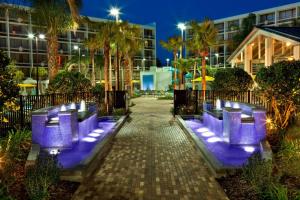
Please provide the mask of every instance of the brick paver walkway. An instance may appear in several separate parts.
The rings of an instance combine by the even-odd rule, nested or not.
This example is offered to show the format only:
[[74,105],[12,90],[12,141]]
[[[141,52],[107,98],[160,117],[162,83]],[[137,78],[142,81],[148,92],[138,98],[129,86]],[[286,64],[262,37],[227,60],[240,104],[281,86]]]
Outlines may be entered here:
[[179,200],[183,199],[190,200],[201,200],[207,199],[212,200],[227,199],[224,193],[212,176],[198,152],[194,149],[184,133],[176,123],[173,123],[170,111],[172,106],[171,101],[159,100],[152,98],[138,98],[133,101],[137,104],[132,109],[131,120],[125,124],[116,137],[112,149],[102,164],[92,177],[82,183],[75,195],[74,199],[79,200],[83,199],[90,200],[104,200],[108,199],[121,200],[133,200],[137,199],[154,200]]

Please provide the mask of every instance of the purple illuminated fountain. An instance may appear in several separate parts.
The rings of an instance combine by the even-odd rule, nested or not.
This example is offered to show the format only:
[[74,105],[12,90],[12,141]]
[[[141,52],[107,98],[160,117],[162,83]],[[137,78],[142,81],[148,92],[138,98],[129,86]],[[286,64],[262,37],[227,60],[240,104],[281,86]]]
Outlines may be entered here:
[[97,109],[96,104],[90,104],[87,106],[85,102],[82,100],[80,104],[73,103],[69,105],[64,105],[41,109],[32,113],[32,140],[34,144],[38,144],[42,150],[51,154],[58,154],[58,160],[64,169],[73,168],[83,163],[93,152],[98,143],[105,139],[114,127],[116,123],[115,119],[101,118],[97,118]]
[[231,168],[240,167],[247,163],[247,160],[256,152],[262,151],[262,147],[261,142],[265,139],[266,131],[266,112],[265,110],[249,104],[228,101],[226,102],[218,100],[216,103],[216,109],[212,109],[211,105],[204,104],[204,112],[201,120],[199,119],[189,119],[185,120],[185,123],[204,145],[209,155],[213,156],[220,165]]

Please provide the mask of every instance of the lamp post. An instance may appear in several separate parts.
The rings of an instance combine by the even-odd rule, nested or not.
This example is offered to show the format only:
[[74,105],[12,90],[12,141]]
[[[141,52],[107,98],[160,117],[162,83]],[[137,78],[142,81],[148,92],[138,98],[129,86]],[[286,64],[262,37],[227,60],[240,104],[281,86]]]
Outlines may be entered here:
[[[117,65],[116,74],[116,82],[115,87],[116,85],[116,90],[119,90],[119,69],[120,71],[119,62],[119,53],[118,42],[116,45],[117,50],[116,55],[117,53],[116,58]],[[111,7],[109,11],[109,15],[115,17],[116,23],[118,24],[120,22],[119,17],[121,13],[119,8],[115,7]]]
[[[186,29],[186,24],[184,23],[178,23],[177,26],[177,28],[181,30],[181,35],[183,43],[184,41],[184,32]],[[183,57],[183,47],[184,49],[183,45],[181,45],[180,52],[180,56],[181,60]]]
[[167,68],[169,65],[170,59],[168,58],[166,59],[167,63]]
[[219,68],[219,53],[217,53],[215,54],[217,61],[217,65]]
[[75,49],[77,51],[78,49],[79,61],[79,65],[78,63],[79,68],[79,72],[81,72],[81,48],[77,45],[75,45],[74,47],[74,51]]
[[121,13],[119,8],[115,7],[111,7],[109,11],[109,15],[115,17],[116,22],[118,23],[119,21],[119,17]]
[[[45,39],[45,35],[44,34],[40,34],[36,35],[31,33],[29,35],[28,33],[28,38],[32,40],[35,39],[36,45],[36,63],[39,63],[38,62],[38,55],[39,51],[38,46],[38,40],[41,39],[39,40],[43,40]],[[36,78],[37,82],[36,89],[36,94],[38,97],[39,93],[39,65],[37,64],[36,71]]]

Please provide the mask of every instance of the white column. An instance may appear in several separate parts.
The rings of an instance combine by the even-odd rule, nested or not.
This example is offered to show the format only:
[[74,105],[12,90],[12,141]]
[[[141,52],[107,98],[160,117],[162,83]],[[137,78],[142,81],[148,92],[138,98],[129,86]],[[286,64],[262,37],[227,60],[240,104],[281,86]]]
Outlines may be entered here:
[[263,36],[259,35],[258,38],[258,59],[261,59],[261,37]]
[[294,46],[293,49],[293,56],[295,60],[300,60],[300,46],[298,45],[296,46]]
[[266,39],[265,37],[265,66],[269,66],[273,64],[273,58],[272,60],[273,54],[273,43],[272,38],[267,37]]
[[246,45],[245,51],[244,66],[244,70],[250,74],[252,74],[251,70],[252,58],[252,46],[251,44],[247,46]]

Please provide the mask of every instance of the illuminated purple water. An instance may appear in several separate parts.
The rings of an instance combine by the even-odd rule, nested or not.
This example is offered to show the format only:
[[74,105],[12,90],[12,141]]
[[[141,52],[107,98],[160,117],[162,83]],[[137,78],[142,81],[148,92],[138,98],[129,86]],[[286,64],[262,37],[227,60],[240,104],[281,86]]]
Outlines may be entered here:
[[185,120],[186,125],[189,127],[202,142],[210,153],[224,166],[229,167],[240,167],[247,163],[247,161],[254,153],[259,151],[259,146],[249,145],[231,145],[223,138],[212,132],[207,128],[203,125],[201,121],[196,119],[192,119],[188,120]]
[[108,119],[103,119],[98,123],[98,127],[91,132],[87,134],[87,136],[79,140],[78,142],[74,143],[71,149],[66,149],[61,151],[58,156],[58,161],[60,164],[64,169],[68,169],[73,168],[79,166],[92,154],[95,149],[96,145],[98,144],[106,138],[112,131],[111,131],[114,127],[116,123],[116,122],[113,121]]

